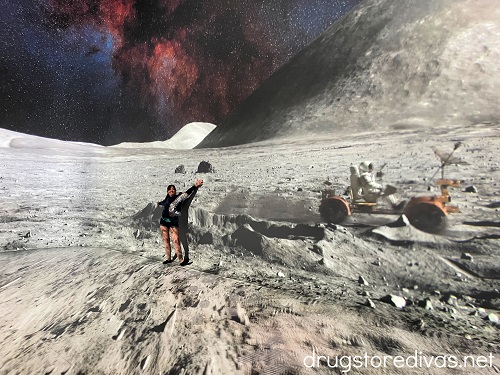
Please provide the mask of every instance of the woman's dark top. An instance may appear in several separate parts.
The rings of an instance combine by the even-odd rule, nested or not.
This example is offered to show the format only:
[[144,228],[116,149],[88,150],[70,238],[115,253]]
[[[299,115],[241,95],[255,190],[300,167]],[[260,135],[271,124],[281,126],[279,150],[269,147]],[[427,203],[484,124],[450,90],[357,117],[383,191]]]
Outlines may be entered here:
[[[160,220],[160,225],[167,226],[167,227],[174,226],[178,226],[178,216],[170,216],[169,211],[169,207],[179,196],[183,194],[182,192],[171,197],[168,194],[163,201],[158,202],[158,206],[159,205],[165,206],[162,213],[162,217]],[[196,188],[197,190],[196,186],[192,186],[192,187],[188,189],[185,193],[188,197]],[[177,204],[175,211],[181,211],[182,201]]]

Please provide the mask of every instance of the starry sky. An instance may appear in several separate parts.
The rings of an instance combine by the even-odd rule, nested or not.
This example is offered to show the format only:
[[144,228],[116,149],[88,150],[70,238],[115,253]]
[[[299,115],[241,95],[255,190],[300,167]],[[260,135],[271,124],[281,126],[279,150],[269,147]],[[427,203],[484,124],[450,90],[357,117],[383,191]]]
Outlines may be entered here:
[[188,122],[197,121],[219,123],[239,104],[279,67],[357,4],[360,0],[73,0],[0,0],[0,38],[0,69],[1,89],[0,127],[26,133],[65,140],[89,142],[107,145],[128,141],[143,142],[168,139]]

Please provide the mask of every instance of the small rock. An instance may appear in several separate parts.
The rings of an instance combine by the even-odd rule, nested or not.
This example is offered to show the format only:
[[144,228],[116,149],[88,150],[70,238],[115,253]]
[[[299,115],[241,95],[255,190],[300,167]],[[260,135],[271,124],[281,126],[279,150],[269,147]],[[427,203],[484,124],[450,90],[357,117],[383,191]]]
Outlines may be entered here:
[[478,191],[476,187],[472,185],[473,186],[469,186],[465,188],[465,192],[472,193],[478,193]]
[[487,317],[488,314],[487,313],[484,308],[478,308],[477,310],[477,314],[482,317]]
[[490,313],[487,317],[487,319],[491,322],[495,324],[498,324],[499,322],[499,318],[496,314],[492,313]]
[[186,172],[185,167],[184,165],[180,165],[176,167],[174,173],[178,173],[185,174]]
[[141,234],[140,230],[138,228],[136,232],[134,232],[134,235],[137,240],[138,238],[139,240],[139,238]]
[[375,261],[373,262],[372,263],[372,264],[377,266],[381,266],[381,262],[379,261]]
[[455,296],[451,294],[446,294],[441,298],[441,302],[442,301],[448,304],[453,306],[457,306],[458,304],[458,298]]
[[419,306],[427,310],[433,310],[434,308],[430,299],[428,298],[425,299],[419,302]]
[[361,285],[369,286],[367,285],[369,285],[367,281],[361,276],[359,276],[358,283]]
[[464,253],[461,255],[461,259],[472,261],[473,261],[473,258],[471,254],[469,253]]
[[375,305],[373,301],[369,298],[368,298],[366,302],[366,306],[370,307],[371,308],[375,309]]
[[280,272],[277,273],[277,276],[281,277],[285,277],[285,274],[284,273],[280,271]]

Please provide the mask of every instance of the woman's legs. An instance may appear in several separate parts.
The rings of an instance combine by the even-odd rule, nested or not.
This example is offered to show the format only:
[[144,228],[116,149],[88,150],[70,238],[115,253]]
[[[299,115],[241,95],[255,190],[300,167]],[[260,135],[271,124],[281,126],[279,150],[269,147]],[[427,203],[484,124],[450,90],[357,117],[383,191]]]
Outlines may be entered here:
[[183,255],[181,249],[179,238],[179,228],[177,227],[171,227],[170,229],[170,233],[174,247],[178,260],[182,263],[184,259],[183,260]]
[[166,254],[166,259],[167,261],[171,261],[171,250],[170,243],[169,228],[161,225],[160,228],[162,235],[164,245]]

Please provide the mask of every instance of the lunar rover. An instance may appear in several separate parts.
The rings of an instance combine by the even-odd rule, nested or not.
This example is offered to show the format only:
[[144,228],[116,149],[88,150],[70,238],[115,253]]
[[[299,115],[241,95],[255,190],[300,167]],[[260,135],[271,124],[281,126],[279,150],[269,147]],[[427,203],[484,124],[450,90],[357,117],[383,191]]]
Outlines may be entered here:
[[[343,222],[354,213],[387,214],[399,215],[404,214],[413,226],[423,231],[430,233],[440,233],[447,228],[447,214],[461,212],[457,206],[449,205],[451,199],[448,188],[460,186],[460,180],[444,179],[444,167],[449,164],[453,152],[448,155],[435,153],[441,158],[441,163],[442,178],[436,181],[440,189],[440,195],[432,196],[419,196],[411,198],[403,207],[393,208],[386,208],[376,203],[366,202],[360,194],[359,183],[359,174],[357,167],[351,166],[351,184],[345,196],[336,195],[334,190],[326,190],[322,192],[322,200],[319,209],[322,219],[328,223],[339,224]],[[389,185],[383,195],[392,194],[397,190],[393,187]],[[456,142],[454,152],[461,145]]]

